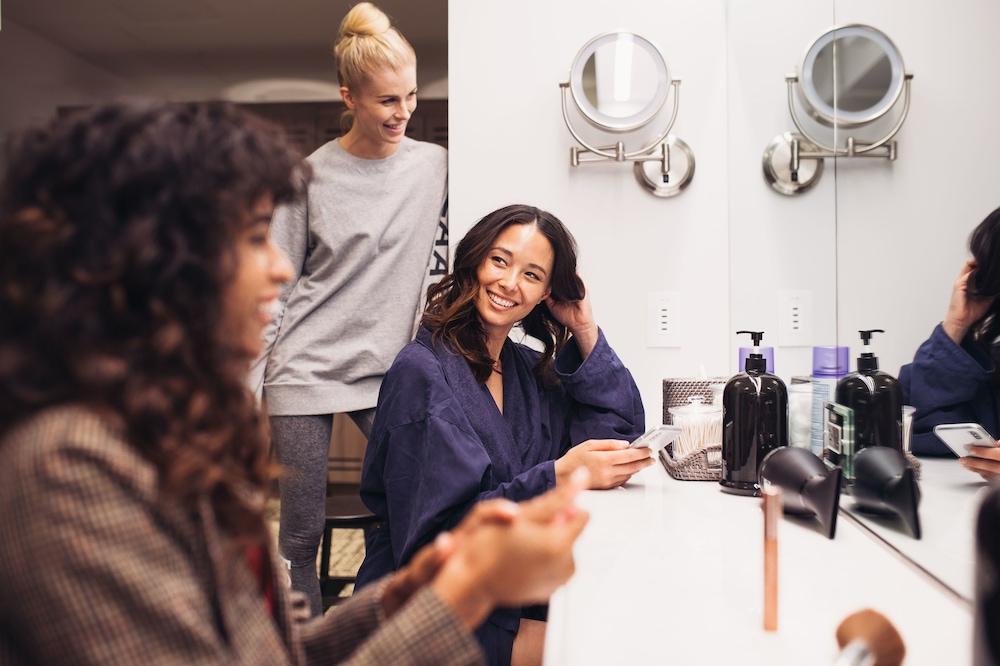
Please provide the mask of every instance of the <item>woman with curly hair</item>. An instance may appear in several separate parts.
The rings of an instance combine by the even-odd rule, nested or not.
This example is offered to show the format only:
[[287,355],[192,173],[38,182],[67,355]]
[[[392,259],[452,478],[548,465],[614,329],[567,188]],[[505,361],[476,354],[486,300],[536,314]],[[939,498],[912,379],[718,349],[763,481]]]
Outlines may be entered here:
[[[361,587],[405,564],[441,531],[454,526],[477,500],[500,497],[520,502],[564,483],[579,466],[589,469],[592,488],[614,488],[651,463],[649,449],[626,448],[644,430],[644,411],[635,383],[597,325],[576,268],[576,244],[565,226],[552,214],[530,206],[512,205],[488,214],[472,228],[457,246],[454,270],[429,291],[421,331],[397,357],[384,381],[363,468],[361,496],[383,525],[369,536],[365,560],[357,577]],[[477,632],[490,664],[537,663],[541,661],[544,612],[537,609],[499,608]],[[515,324],[541,345],[541,352],[508,339]]]
[[267,236],[273,206],[299,197],[309,174],[275,128],[227,104],[111,105],[63,118],[22,136],[11,151],[0,197],[0,478],[0,663],[24,663],[476,663],[482,658],[469,632],[497,605],[543,599],[572,572],[571,545],[587,519],[571,505],[574,487],[522,508],[484,502],[459,528],[416,554],[411,565],[310,623],[293,622],[287,584],[265,528],[264,500],[275,471],[268,460],[265,425],[245,380],[274,300],[291,267]]

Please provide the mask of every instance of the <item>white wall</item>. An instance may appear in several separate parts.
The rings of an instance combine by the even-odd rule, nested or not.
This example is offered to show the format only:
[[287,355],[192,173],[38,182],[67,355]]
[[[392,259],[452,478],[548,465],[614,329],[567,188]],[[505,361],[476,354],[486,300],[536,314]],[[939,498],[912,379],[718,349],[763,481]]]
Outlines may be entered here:
[[866,22],[886,32],[900,49],[907,69],[914,74],[912,109],[899,136],[899,157],[892,165],[866,160],[837,160],[837,198],[840,335],[852,345],[852,356],[858,344],[858,328],[883,328],[888,331],[877,348],[883,369],[895,374],[945,314],[952,284],[967,255],[967,235],[1000,202],[1000,134],[997,130],[1000,105],[1000,59],[995,32],[1000,23],[1000,4],[992,0],[957,0],[947,3],[914,3],[903,0],[836,0],[837,22]]
[[[449,2],[450,166],[450,214],[453,245],[483,214],[509,203],[530,203],[552,211],[569,226],[581,246],[581,273],[587,283],[599,324],[636,378],[646,407],[648,425],[661,422],[661,379],[670,376],[691,376],[703,365],[709,374],[729,372],[729,295],[726,142],[726,36],[723,0],[678,0],[652,3],[647,0],[622,0],[609,5],[562,0]],[[571,139],[561,118],[558,82],[566,80],[574,54],[592,36],[615,29],[631,30],[659,44],[674,76],[683,80],[680,111],[674,132],[691,146],[697,159],[697,174],[687,191],[673,199],[659,200],[638,187],[629,164],[569,166]],[[647,291],[675,290],[681,293],[680,349],[646,347]]]
[[11,130],[43,122],[52,117],[58,106],[86,104],[123,94],[127,89],[127,83],[118,77],[83,60],[74,54],[5,18],[0,34],[0,137]]

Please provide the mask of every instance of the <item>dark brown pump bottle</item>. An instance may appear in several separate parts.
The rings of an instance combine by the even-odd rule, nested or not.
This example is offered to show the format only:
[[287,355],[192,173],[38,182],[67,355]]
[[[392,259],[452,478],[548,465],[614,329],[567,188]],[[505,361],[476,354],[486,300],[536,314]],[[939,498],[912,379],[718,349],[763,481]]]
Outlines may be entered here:
[[836,392],[836,402],[854,410],[855,454],[870,446],[889,446],[902,453],[902,409],[903,403],[901,387],[895,377],[878,369],[878,360],[868,346],[874,333],[884,333],[883,329],[859,330],[864,350],[857,359],[857,371],[847,375],[838,382]]
[[788,445],[787,432],[788,408],[787,389],[782,380],[766,371],[766,360],[758,350],[764,332],[738,331],[737,334],[751,334],[754,348],[745,363],[745,370],[729,380],[723,392],[723,414],[722,477],[720,481],[724,491],[743,495],[760,495],[759,474],[760,465],[766,455],[777,448]]

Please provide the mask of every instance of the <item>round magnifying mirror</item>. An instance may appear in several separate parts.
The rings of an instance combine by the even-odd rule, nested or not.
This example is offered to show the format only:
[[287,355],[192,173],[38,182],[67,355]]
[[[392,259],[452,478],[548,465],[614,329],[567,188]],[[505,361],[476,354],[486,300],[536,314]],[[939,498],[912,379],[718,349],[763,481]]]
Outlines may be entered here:
[[819,37],[808,49],[802,67],[799,89],[807,109],[814,118],[829,126],[854,127],[871,122],[888,113],[898,99],[903,89],[905,76],[902,58],[898,49],[884,33],[868,25],[849,25],[831,29]]
[[670,81],[666,62],[658,49],[643,37],[627,32],[618,32],[598,36],[587,42],[574,59],[570,75],[570,89],[575,103],[583,115],[590,123],[603,130],[617,132],[634,130],[648,123],[660,111],[667,99]]

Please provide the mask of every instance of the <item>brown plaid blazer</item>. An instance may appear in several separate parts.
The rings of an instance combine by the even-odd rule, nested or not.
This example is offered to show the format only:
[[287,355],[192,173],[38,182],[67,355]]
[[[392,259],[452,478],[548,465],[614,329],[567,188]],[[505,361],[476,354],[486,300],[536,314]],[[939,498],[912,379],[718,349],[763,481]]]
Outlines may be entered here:
[[[156,503],[157,479],[155,469],[94,413],[78,407],[57,407],[41,413],[13,429],[0,444],[0,664],[302,664],[325,663],[374,664],[478,664],[483,659],[476,643],[448,608],[426,588],[388,621],[380,622],[380,593],[384,585],[375,585],[305,625],[290,620],[287,583],[276,576],[274,618],[268,612],[249,568],[224,559],[225,536],[218,531],[206,502],[194,513]],[[283,572],[271,551],[272,571]]]

